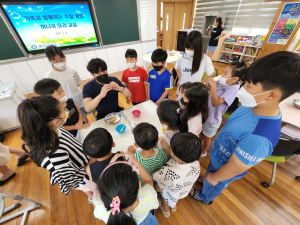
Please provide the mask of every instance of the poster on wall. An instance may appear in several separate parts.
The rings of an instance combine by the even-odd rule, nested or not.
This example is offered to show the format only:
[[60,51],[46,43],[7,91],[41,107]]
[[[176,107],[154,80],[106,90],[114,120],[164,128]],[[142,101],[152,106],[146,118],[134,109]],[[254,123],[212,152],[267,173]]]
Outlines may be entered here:
[[47,46],[52,45],[60,47],[66,47],[89,44],[98,43],[98,41],[90,11],[89,6],[86,2],[71,4],[49,4],[42,2],[41,3],[31,4],[1,4],[11,23],[22,41],[28,52],[32,52],[45,49]]
[[276,23],[270,36],[268,40],[268,43],[275,44],[280,44],[285,45],[288,41],[291,35],[298,23],[300,19],[300,3],[286,3]]

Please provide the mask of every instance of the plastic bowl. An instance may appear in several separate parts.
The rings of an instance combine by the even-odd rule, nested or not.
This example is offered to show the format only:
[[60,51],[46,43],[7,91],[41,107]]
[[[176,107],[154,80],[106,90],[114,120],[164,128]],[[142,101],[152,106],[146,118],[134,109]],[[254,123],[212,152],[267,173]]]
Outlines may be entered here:
[[133,111],[132,112],[133,116],[135,117],[139,117],[141,113],[139,110],[135,110]]
[[[126,125],[125,128],[124,126],[124,125],[125,124],[121,124],[117,126],[115,130],[120,134],[123,134],[125,132],[126,128]],[[123,127],[124,127],[124,128],[122,131],[121,130]]]

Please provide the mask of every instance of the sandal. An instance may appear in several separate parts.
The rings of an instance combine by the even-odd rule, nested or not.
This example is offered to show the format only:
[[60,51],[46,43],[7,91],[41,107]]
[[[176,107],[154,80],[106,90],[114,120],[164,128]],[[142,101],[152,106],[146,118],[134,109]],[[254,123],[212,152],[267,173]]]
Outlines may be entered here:
[[[196,200],[204,203],[200,197],[198,193],[200,190],[199,190],[195,188],[194,187],[194,192],[192,196],[189,191],[189,196]],[[212,204],[212,200],[211,202],[206,205],[211,205]]]
[[202,156],[199,157],[206,157],[207,156],[207,152],[200,155]]
[[161,203],[161,200],[159,200],[159,208],[160,208],[162,213],[164,216],[164,217],[168,218],[170,215],[170,211],[168,212],[164,211],[163,207]]
[[[203,186],[203,182],[204,178],[203,176],[199,176],[197,180],[198,183]],[[202,180],[203,181],[199,181],[200,177]]]
[[23,157],[21,158],[18,158],[18,161],[17,166],[21,166],[25,163],[26,159],[30,156],[28,154]]
[[173,212],[177,211],[177,206],[174,207],[176,208],[171,208],[172,213]]
[[16,173],[13,173],[11,176],[6,179],[7,180],[0,181],[0,185],[3,185],[4,184],[16,175]]

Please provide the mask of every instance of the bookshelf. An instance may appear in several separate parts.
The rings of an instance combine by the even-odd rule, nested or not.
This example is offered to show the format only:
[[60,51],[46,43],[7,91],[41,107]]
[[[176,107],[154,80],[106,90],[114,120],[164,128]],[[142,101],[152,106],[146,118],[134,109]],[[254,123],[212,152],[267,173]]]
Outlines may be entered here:
[[221,53],[219,61],[224,63],[228,63],[230,58],[234,58],[236,60],[240,61],[244,61],[249,64],[251,64],[256,58],[259,52],[261,47],[260,46],[246,45],[239,44],[228,42],[224,42],[223,44]]

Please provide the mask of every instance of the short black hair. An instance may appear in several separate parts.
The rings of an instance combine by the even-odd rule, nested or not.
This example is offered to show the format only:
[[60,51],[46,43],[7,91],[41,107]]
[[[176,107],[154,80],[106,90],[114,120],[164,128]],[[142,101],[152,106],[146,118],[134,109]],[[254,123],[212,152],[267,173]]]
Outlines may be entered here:
[[294,93],[300,90],[300,56],[294,53],[286,51],[280,51],[265,56],[257,60],[251,64],[246,73],[245,78],[248,83],[252,83],[254,84],[261,83],[264,91],[271,90],[277,88],[281,90],[282,94],[281,101],[288,97]]
[[87,155],[93,158],[101,158],[106,156],[111,152],[113,145],[113,139],[111,135],[106,129],[102,128],[96,128],[90,132],[85,139],[83,143],[83,152]]
[[137,58],[137,53],[135,49],[127,49],[126,53],[125,54],[125,58]]
[[88,62],[87,69],[90,73],[94,74],[98,74],[99,72],[99,68],[101,68],[101,71],[106,71],[107,69],[107,65],[105,61],[99,58],[96,58],[92,59]]
[[155,146],[158,140],[158,132],[156,128],[152,125],[144,122],[139,124],[133,129],[133,133],[135,141],[138,146],[144,150],[149,150]]
[[202,145],[200,140],[199,137],[192,133],[188,132],[179,132],[181,133],[177,133],[171,138],[170,145],[170,146],[174,155],[181,160],[186,163],[191,163],[199,159],[201,155],[202,149]]
[[223,23],[222,18],[220,17],[216,17],[215,19],[217,23],[218,21],[218,27],[221,27]]
[[232,73],[232,77],[238,77],[240,81],[243,81],[244,80],[247,69],[248,69],[246,64],[243,60],[242,62],[236,61],[238,62],[232,62],[227,65],[234,67],[233,68]]
[[60,86],[61,88],[61,84],[57,81],[53,79],[49,78],[45,78],[41,80],[40,80],[35,84],[34,88],[34,92],[42,96],[52,95]]
[[62,58],[65,58],[65,56],[61,49],[55,46],[51,45],[47,47],[46,46],[45,52],[46,56],[50,61],[54,59],[55,55],[59,54],[58,55]]
[[155,50],[154,50],[151,57],[152,62],[156,63],[158,62],[162,62],[162,63],[166,62],[166,61],[168,57],[168,56],[167,52],[160,48]]

